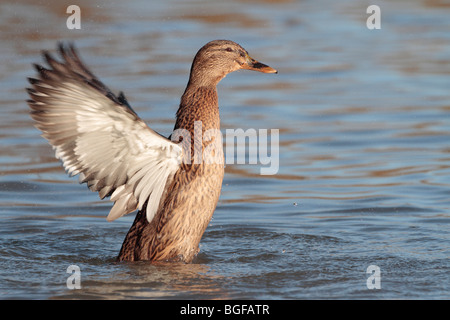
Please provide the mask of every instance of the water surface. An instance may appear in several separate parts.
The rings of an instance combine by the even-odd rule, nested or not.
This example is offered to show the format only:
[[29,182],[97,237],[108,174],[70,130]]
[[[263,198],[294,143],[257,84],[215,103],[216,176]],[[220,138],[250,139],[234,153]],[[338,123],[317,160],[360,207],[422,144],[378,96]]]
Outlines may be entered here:
[[[57,299],[63,298],[120,299],[449,299],[450,276],[449,247],[450,178],[450,6],[443,1],[381,1],[382,30],[368,30],[366,25],[368,1],[170,1],[150,4],[144,1],[78,1],[82,17],[80,30],[66,29],[66,5],[54,0],[35,5],[33,1],[3,1],[0,5],[0,84],[0,298]],[[197,50],[207,41],[224,38],[241,43],[253,57],[279,70],[278,76],[248,72],[232,73],[219,84],[222,129],[280,129],[280,163],[277,175],[261,176],[259,164],[227,164],[220,202],[201,243],[201,252],[192,264],[115,263],[115,258],[133,218],[133,214],[111,223],[104,220],[112,205],[66,175],[50,147],[33,126],[26,103],[26,77],[35,76],[31,63],[42,63],[41,50],[55,50],[57,41],[70,40],[76,44],[86,64],[113,92],[124,91],[133,108],[154,130],[168,136],[173,128],[175,112],[187,81],[190,64]],[[81,271],[81,290],[69,290],[66,285],[68,266],[77,264]],[[367,289],[368,266],[378,265],[381,275],[381,289]]]

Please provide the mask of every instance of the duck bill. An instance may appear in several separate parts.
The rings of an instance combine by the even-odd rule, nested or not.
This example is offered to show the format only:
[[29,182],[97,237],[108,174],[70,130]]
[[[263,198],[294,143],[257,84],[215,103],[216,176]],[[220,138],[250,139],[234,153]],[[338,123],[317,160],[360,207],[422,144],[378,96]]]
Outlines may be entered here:
[[266,73],[278,73],[278,71],[254,59],[249,56],[247,56],[247,60],[245,64],[242,67],[242,69],[252,70],[261,72]]

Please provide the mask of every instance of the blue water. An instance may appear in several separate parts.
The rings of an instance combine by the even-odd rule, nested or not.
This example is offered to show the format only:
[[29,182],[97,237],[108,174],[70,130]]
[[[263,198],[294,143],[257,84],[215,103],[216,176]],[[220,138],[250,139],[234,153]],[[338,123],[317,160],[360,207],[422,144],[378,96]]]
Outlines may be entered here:
[[[52,0],[39,5],[31,1],[3,1],[0,5],[0,93],[0,299],[47,299],[71,298],[113,299],[450,299],[450,215],[450,6],[445,1],[381,1],[381,30],[369,30],[366,25],[368,1],[170,1],[149,4],[144,1],[77,1],[81,9],[81,30],[66,29],[66,5]],[[48,145],[33,126],[25,100],[26,77],[35,76],[31,63],[42,63],[41,50],[55,50],[57,40],[73,40],[86,64],[113,92],[124,91],[133,108],[154,130],[169,136],[179,100],[187,81],[191,61],[197,50],[209,40],[224,38],[234,40],[247,49],[251,56],[279,70],[278,76],[244,71],[228,75],[218,86],[222,129],[279,129],[279,169],[276,175],[260,176],[261,164],[227,164],[221,199],[201,243],[199,256],[190,264],[115,263],[115,258],[134,217],[130,215],[110,223],[105,219],[112,205],[67,176]],[[79,266],[81,289],[67,289],[68,266]],[[379,288],[369,289],[367,268],[372,265],[379,267]]]

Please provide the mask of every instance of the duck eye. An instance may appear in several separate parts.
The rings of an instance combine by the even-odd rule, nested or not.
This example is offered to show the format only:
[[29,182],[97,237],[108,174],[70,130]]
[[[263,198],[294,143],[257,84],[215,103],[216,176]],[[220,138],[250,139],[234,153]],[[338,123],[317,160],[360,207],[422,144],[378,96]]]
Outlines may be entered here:
[[233,49],[229,47],[227,48],[226,49],[227,52],[232,52],[233,50]]

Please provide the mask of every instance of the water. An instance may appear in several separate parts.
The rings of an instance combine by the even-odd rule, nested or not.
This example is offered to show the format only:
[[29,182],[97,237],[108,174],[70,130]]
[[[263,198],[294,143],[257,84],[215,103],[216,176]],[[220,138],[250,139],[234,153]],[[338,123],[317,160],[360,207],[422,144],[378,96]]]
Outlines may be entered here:
[[[0,298],[57,299],[65,298],[122,299],[449,299],[450,278],[449,246],[450,178],[450,7],[447,1],[378,1],[382,14],[381,30],[366,29],[368,1],[202,1],[173,1],[152,4],[142,1],[77,1],[81,9],[81,30],[66,29],[66,7],[53,0],[37,5],[32,1],[3,1],[0,5],[1,55],[0,144]],[[192,264],[115,263],[115,259],[134,215],[109,223],[104,220],[112,205],[66,175],[49,147],[32,124],[25,101],[26,77],[35,75],[30,63],[41,62],[40,50],[55,50],[57,40],[74,40],[86,64],[115,92],[124,91],[134,109],[155,130],[167,136],[172,129],[179,99],[184,89],[193,55],[205,42],[220,38],[231,39],[243,45],[254,57],[279,70],[278,76],[241,71],[230,75],[219,84],[222,128],[280,129],[280,164],[277,176],[260,176],[260,165],[227,165],[221,200],[201,243],[201,252]],[[66,285],[68,266],[78,265],[81,273],[81,290],[69,290]],[[368,266],[379,266],[381,289],[367,289]]]

